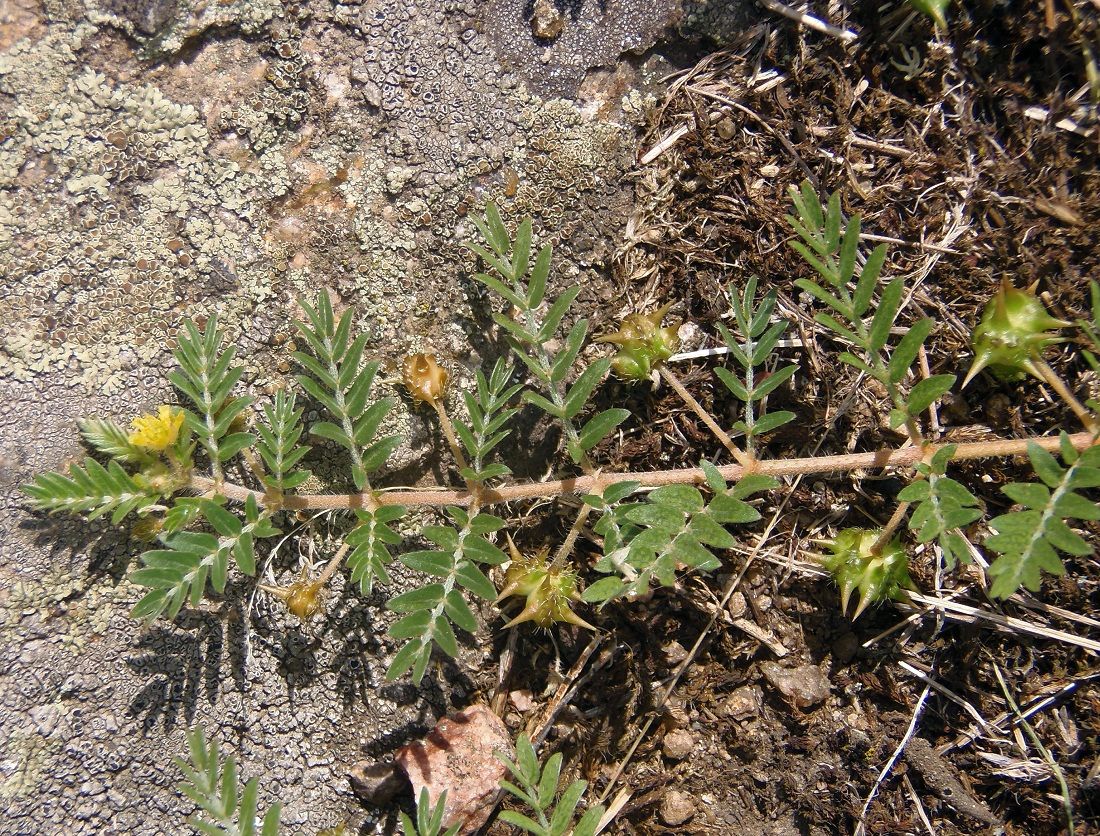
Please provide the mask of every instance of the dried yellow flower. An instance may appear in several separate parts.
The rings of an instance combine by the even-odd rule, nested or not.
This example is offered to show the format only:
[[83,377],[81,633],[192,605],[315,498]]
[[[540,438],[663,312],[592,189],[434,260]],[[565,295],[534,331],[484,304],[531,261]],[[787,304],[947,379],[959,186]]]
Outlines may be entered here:
[[135,446],[151,451],[160,452],[174,444],[178,437],[184,421],[184,414],[182,410],[172,408],[166,405],[161,405],[156,416],[148,414],[134,418],[131,423],[132,430],[127,439]]
[[403,383],[414,400],[433,404],[441,398],[449,377],[447,371],[440,366],[434,354],[417,353],[406,357],[403,363],[402,372]]
[[164,526],[164,521],[162,517],[151,515],[150,516],[142,517],[135,521],[131,527],[131,534],[135,539],[146,542],[152,542],[162,530]]
[[326,583],[321,580],[309,580],[304,577],[292,583],[286,588],[261,585],[261,588],[283,601],[289,612],[297,617],[302,621],[307,621],[322,610],[322,592]]
[[662,321],[672,303],[648,314],[633,313],[627,316],[617,332],[598,338],[597,342],[609,342],[618,346],[619,350],[612,361],[612,366],[618,376],[628,380],[645,380],[652,370],[662,364],[679,349],[680,342],[676,328],[662,325]]
[[307,621],[321,610],[321,592],[324,587],[323,581],[302,581],[293,582],[287,591],[286,604],[289,611],[303,621]]

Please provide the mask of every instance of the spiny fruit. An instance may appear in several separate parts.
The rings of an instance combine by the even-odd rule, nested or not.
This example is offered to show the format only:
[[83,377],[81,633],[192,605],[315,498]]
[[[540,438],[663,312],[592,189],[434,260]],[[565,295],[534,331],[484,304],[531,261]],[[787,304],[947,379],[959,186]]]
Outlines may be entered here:
[[620,347],[612,362],[612,367],[619,377],[632,380],[642,380],[648,378],[652,370],[664,362],[678,350],[680,343],[676,328],[660,325],[671,303],[648,314],[635,313],[627,316],[617,332],[598,338],[599,342],[610,342]]
[[582,600],[577,590],[577,576],[572,571],[551,565],[548,561],[548,549],[543,549],[532,556],[523,556],[512,541],[508,536],[511,562],[506,572],[504,587],[496,601],[498,603],[511,596],[522,596],[526,598],[526,604],[523,610],[504,627],[513,627],[528,620],[545,629],[555,622],[566,622],[591,630],[596,629],[571,610],[569,603]]
[[1011,286],[1006,280],[992,300],[987,304],[981,320],[972,337],[974,361],[963,383],[965,387],[978,372],[989,366],[998,375],[1011,379],[1020,377],[1024,372],[1040,377],[1034,361],[1041,360],[1043,351],[1048,347],[1065,340],[1050,332],[1069,326],[1071,323],[1051,317],[1035,294],[1037,283],[1024,290]]
[[840,587],[842,611],[846,612],[852,592],[858,590],[858,603],[852,618],[856,620],[869,605],[887,599],[906,600],[906,589],[916,589],[908,573],[907,555],[899,540],[893,539],[876,554],[873,549],[882,534],[882,529],[873,530],[850,528],[842,530],[832,541],[815,541],[820,545],[827,547],[830,552],[819,557],[822,565],[829,570]]

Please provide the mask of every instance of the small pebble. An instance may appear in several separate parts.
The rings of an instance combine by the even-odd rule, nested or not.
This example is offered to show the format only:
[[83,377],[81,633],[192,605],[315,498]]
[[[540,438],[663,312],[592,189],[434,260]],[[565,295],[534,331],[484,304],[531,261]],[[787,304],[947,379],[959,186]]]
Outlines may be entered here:
[[566,19],[564,14],[552,0],[535,0],[531,21],[532,34],[537,38],[545,40],[553,40],[559,37],[564,30]]
[[690,820],[695,815],[695,807],[693,799],[686,793],[676,790],[672,790],[663,797],[658,815],[665,825],[673,827],[681,825]]
[[678,642],[674,640],[666,644],[662,649],[667,663],[671,666],[679,665],[688,655],[686,649]]
[[760,666],[761,671],[770,684],[795,706],[801,709],[810,707],[823,701],[829,696],[831,686],[828,679],[816,665],[806,665],[790,668],[786,668],[774,662],[763,662]]
[[723,710],[726,715],[736,720],[740,720],[759,714],[763,701],[763,694],[761,689],[754,685],[746,685],[735,690],[723,703]]
[[357,796],[369,804],[380,807],[390,802],[397,793],[405,789],[408,785],[394,763],[379,763],[361,762],[352,767],[348,776],[353,790]]
[[667,732],[662,741],[662,752],[668,759],[679,761],[689,756],[694,748],[694,740],[690,732],[680,729]]

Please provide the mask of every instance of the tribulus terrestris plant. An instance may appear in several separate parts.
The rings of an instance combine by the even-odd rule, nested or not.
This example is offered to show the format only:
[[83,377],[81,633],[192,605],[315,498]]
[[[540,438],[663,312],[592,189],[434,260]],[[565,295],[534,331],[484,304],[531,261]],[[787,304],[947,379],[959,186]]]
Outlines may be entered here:
[[[580,287],[549,296],[552,248],[533,248],[531,221],[520,221],[512,234],[493,203],[475,223],[483,240],[469,245],[485,268],[476,278],[503,303],[491,315],[511,349],[461,392],[453,392],[451,376],[430,353],[408,357],[401,368],[404,393],[415,405],[431,407],[454,461],[455,483],[427,491],[381,485],[376,475],[402,440],[379,433],[400,392],[379,397],[378,361],[370,359],[350,309],[337,318],[327,294],[300,303],[307,319],[296,324],[306,350],[294,352],[298,385],[328,416],[306,428],[296,393],[285,390],[263,405],[237,391],[242,372],[215,319],[181,329],[171,381],[189,404],[134,418],[129,429],[105,417],[88,418],[79,428],[95,454],[65,473],[44,473],[25,488],[33,508],[131,520],[135,536],[154,541],[130,579],[148,590],[132,610],[137,619],[173,618],[208,593],[224,594],[230,570],[254,578],[293,513],[342,509],[348,522],[342,546],[316,575],[306,571],[281,586],[261,586],[301,619],[324,616],[326,586],[343,566],[364,594],[391,581],[387,568],[395,557],[425,582],[390,599],[389,608],[400,616],[388,633],[398,645],[387,675],[421,681],[436,649],[455,657],[458,631],[476,632],[475,600],[502,607],[501,624],[599,628],[598,609],[616,598],[629,602],[690,572],[713,572],[736,541],[732,528],[760,520],[759,500],[792,475],[888,466],[910,476],[893,516],[879,527],[846,529],[823,542],[821,561],[836,577],[845,610],[855,594],[854,617],[881,600],[904,599],[912,585],[907,556],[918,543],[948,568],[990,554],[990,594],[1003,598],[1065,570],[1060,555],[1082,556],[1090,550],[1070,522],[1100,519],[1089,490],[1100,485],[1097,403],[1082,404],[1043,358],[1071,324],[1051,317],[1032,288],[1000,287],[974,334],[974,363],[964,383],[985,372],[1033,375],[1057,393],[1080,419],[1084,431],[1054,437],[945,444],[930,435],[925,415],[958,382],[953,372],[923,376],[916,361],[937,324],[929,317],[895,330],[906,289],[901,278],[883,279],[886,245],[862,252],[859,216],[844,217],[837,194],[823,202],[807,182],[791,190],[793,246],[816,275],[794,283],[820,306],[815,317],[841,349],[838,358],[878,384],[889,400],[889,424],[907,439],[898,448],[863,454],[773,460],[766,458],[767,436],[796,417],[789,410],[768,411],[768,399],[798,372],[776,355],[786,323],[776,317],[776,290],[761,293],[756,277],[730,289],[730,325],[718,329],[732,363],[714,369],[720,383],[742,404],[736,421],[725,427],[693,397],[668,365],[679,345],[675,326],[665,322],[670,307],[630,314],[616,331],[597,338],[617,350],[577,368],[590,337],[583,317],[563,328]],[[610,374],[636,385],[668,384],[716,436],[713,459],[676,471],[611,473],[593,455],[598,445],[633,419],[626,408],[591,410],[592,396]],[[564,451],[560,481],[517,483],[497,453],[521,407],[540,409],[561,427]],[[949,472],[954,461],[1027,454],[1038,481],[1001,486],[1014,509],[984,522],[983,504]],[[513,543],[506,520],[490,508],[567,493],[580,497],[579,509],[559,542]],[[324,439],[344,451],[348,493],[306,494],[308,438]],[[1091,319],[1077,324],[1094,368],[1100,368],[1100,288],[1093,283]],[[415,507],[443,509],[441,518],[418,529],[428,548],[410,549],[398,530],[416,522]],[[600,548],[594,562],[576,557],[577,540],[583,535]],[[534,775],[520,763],[522,781]]]

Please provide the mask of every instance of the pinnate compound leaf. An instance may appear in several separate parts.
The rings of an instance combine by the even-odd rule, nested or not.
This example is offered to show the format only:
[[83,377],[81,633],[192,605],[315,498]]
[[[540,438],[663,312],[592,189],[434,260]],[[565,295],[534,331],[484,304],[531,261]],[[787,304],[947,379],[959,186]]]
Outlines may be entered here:
[[112,421],[92,418],[78,420],[78,425],[82,436],[88,444],[98,451],[120,462],[127,463],[140,463],[150,461],[151,457],[149,453],[133,444],[129,440],[128,433],[119,425]]
[[53,512],[83,513],[92,519],[111,513],[112,524],[116,524],[130,512],[142,512],[157,502],[162,494],[142,484],[124,470],[118,462],[113,460],[105,467],[89,457],[80,465],[71,465],[68,476],[57,473],[44,473],[37,476],[34,482],[23,486],[22,490],[29,496],[31,506],[38,510]]
[[907,525],[916,535],[919,542],[926,543],[936,540],[942,549],[947,567],[952,568],[958,563],[970,563],[971,557],[964,538],[956,530],[979,519],[982,513],[979,500],[962,484],[945,475],[947,464],[956,449],[956,445],[947,445],[936,453],[929,467],[924,468],[925,478],[913,482],[899,493],[899,500],[915,503]]
[[368,475],[382,465],[398,443],[393,436],[375,441],[374,436],[381,422],[394,403],[391,399],[382,399],[368,406],[370,391],[379,367],[378,361],[361,363],[367,337],[363,335],[352,336],[353,312],[349,308],[337,322],[327,293],[321,291],[314,306],[300,299],[299,304],[306,313],[308,322],[297,322],[296,326],[314,354],[295,352],[294,358],[309,374],[298,375],[297,379],[304,389],[331,414],[333,421],[318,422],[310,428],[312,434],[329,439],[346,448],[350,455],[353,481],[358,491],[369,488]]
[[[178,790],[197,805],[201,811],[191,816],[188,823],[203,833],[217,836],[255,836],[258,811],[259,782],[255,777],[240,788],[235,758],[231,756],[222,761],[217,743],[208,742],[202,726],[195,726],[187,735],[190,760],[175,759],[175,764],[185,778]],[[264,815],[261,826],[261,836],[276,836],[279,832],[280,804],[273,804]]]
[[[1025,506],[1025,510],[1015,511],[995,517],[989,524],[995,533],[986,539],[985,546],[999,554],[988,570],[992,578],[991,595],[1006,599],[1023,586],[1032,591],[1039,591],[1043,572],[1060,576],[1065,571],[1059,552],[1081,557],[1093,551],[1088,543],[1068,526],[1067,519],[1100,520],[1096,503],[1075,492],[1082,487],[1092,487],[1100,483],[1100,448],[1091,447],[1071,462],[1065,467],[1033,441],[1028,448],[1029,458],[1042,483],[1012,483],[1001,488],[1008,497]],[[1068,435],[1062,433],[1063,450],[1068,444]]]

